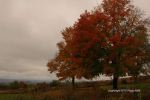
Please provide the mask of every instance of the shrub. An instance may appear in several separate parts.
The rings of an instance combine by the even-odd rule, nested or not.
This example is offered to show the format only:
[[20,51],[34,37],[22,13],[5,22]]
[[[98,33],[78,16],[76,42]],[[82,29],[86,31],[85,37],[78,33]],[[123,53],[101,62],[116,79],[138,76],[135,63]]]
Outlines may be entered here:
[[60,81],[56,80],[54,80],[50,83],[50,87],[55,87],[60,85]]
[[17,81],[13,81],[15,82],[10,83],[10,88],[13,89],[18,89],[19,87],[19,82]]

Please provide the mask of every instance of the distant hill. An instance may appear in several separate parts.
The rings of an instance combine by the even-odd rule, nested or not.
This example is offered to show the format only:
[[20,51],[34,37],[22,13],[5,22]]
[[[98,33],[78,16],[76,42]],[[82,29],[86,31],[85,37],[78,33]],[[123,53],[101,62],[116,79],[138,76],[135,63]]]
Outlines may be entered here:
[[30,83],[33,84],[37,83],[46,82],[47,83],[52,81],[48,80],[32,80],[18,79],[0,79],[0,84],[8,84],[15,81],[22,81],[26,83]]

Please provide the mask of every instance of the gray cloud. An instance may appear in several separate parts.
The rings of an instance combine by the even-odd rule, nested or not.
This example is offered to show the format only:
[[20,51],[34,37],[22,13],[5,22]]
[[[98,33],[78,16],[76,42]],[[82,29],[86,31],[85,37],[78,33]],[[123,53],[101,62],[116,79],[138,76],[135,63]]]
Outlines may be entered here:
[[[39,78],[44,79],[56,79],[55,75],[51,74],[47,71],[46,64],[49,59],[53,58],[57,50],[56,45],[56,43],[60,41],[62,38],[60,34],[60,31],[64,29],[66,27],[71,25],[78,19],[79,15],[87,9],[88,10],[93,9],[93,7],[97,6],[100,1],[101,3],[101,0],[0,0],[0,56],[0,78],[8,78],[39,79]],[[150,15],[150,9],[149,5],[150,1],[149,0],[145,0],[144,2],[140,0],[134,0],[136,5],[143,9],[145,11]]]
[[0,0],[0,12],[1,16],[0,21],[0,72],[0,78],[8,78],[39,79],[39,78],[44,79],[52,79],[56,77],[47,71],[46,64],[48,60],[54,56],[57,50],[56,45],[57,42],[61,40],[61,38],[60,31],[64,29],[66,27],[72,25],[74,21],[78,18],[79,14],[85,10],[86,9],[90,9],[96,5],[96,2],[83,0],[79,2],[80,1],[68,0]]

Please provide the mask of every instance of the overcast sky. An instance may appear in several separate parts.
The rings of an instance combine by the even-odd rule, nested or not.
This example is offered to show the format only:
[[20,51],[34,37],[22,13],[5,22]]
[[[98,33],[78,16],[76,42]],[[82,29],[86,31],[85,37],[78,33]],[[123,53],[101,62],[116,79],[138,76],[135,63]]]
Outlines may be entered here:
[[[57,50],[56,45],[62,38],[60,32],[62,30],[66,27],[71,25],[78,19],[80,14],[86,10],[91,10],[101,2],[101,0],[0,0],[0,79],[33,79],[52,80],[56,78],[55,75],[50,74],[47,70],[46,65],[49,59],[53,58]],[[146,14],[150,16],[150,0],[134,0],[134,3],[143,10],[144,10]]]

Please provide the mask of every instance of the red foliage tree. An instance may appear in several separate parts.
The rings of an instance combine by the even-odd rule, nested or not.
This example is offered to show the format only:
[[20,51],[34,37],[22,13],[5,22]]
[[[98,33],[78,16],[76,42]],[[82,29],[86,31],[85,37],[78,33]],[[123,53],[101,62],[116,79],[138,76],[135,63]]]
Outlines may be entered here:
[[101,73],[109,75],[113,75],[113,88],[116,89],[117,87],[117,81],[119,76],[121,75],[125,75],[126,73],[130,73],[134,74],[135,68],[137,71],[135,72],[139,74],[139,71],[142,67],[143,61],[145,58],[145,53],[146,53],[143,47],[148,41],[147,40],[147,34],[148,30],[147,29],[148,21],[144,19],[143,20],[142,13],[132,5],[130,4],[130,0],[103,0],[102,6],[91,12],[87,12],[87,11],[83,14],[81,15],[80,19],[76,22],[75,27],[75,31],[73,35],[73,39],[72,43],[74,46],[72,50],[72,52],[74,59],[79,59],[76,61],[80,60],[80,63],[84,68],[89,70],[89,72],[88,72],[92,77],[97,76]]
[[113,88],[117,90],[117,82],[120,75],[124,75],[127,73],[132,75],[139,74],[143,64],[145,63],[146,55],[149,50],[145,50],[146,44],[149,44],[147,38],[148,29],[149,21],[143,18],[141,11],[136,8],[132,5],[131,6],[130,0],[103,0],[102,5],[97,7],[96,9],[90,12],[85,11],[74,25],[72,28],[68,28],[62,32],[64,38],[63,42],[58,43],[59,52],[54,60],[48,63],[49,69],[51,72],[56,71],[58,72],[58,76],[64,79],[67,77],[75,77],[79,78],[83,77],[87,78],[91,78],[99,76],[99,74],[105,74],[110,76],[113,75]]
[[64,41],[62,41],[58,43],[57,44],[59,51],[57,55],[56,55],[54,59],[50,60],[47,65],[48,66],[48,70],[52,73],[55,72],[59,78],[61,80],[68,79],[66,78],[71,78],[72,80],[72,85],[74,85],[76,76],[78,78],[84,77],[83,76],[84,71],[81,66],[80,68],[79,65],[74,62],[77,62],[75,58],[74,61],[72,57],[72,52],[71,52],[73,45],[71,44],[72,38],[72,36],[74,29],[73,27],[69,27],[62,31],[62,33],[61,33],[63,37]]

